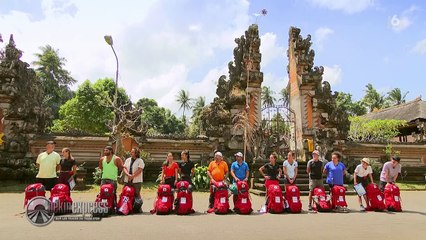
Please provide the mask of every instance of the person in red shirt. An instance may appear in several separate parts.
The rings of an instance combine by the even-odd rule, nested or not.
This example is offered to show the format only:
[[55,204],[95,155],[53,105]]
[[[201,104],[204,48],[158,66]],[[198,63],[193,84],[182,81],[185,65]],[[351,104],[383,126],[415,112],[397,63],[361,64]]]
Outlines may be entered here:
[[167,158],[163,165],[162,170],[161,184],[166,184],[170,185],[171,188],[174,189],[178,179],[178,168],[179,170],[178,164],[174,161],[173,156],[173,155],[170,151],[167,156]]

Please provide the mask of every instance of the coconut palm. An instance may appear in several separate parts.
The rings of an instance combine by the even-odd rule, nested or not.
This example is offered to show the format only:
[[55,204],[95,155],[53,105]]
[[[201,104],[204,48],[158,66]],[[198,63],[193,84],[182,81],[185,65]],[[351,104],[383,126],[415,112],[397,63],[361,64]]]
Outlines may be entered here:
[[394,105],[399,105],[406,102],[406,97],[409,92],[408,91],[403,94],[402,93],[400,88],[395,88],[388,92],[388,100]]
[[199,115],[204,108],[205,106],[205,97],[202,96],[198,97],[198,98],[194,100],[193,111],[193,116],[195,116]]
[[272,95],[276,93],[270,89],[270,87],[263,86],[262,89],[261,95],[262,105],[265,107],[272,107],[274,104],[276,100],[276,98]]
[[180,104],[180,106],[179,110],[183,108],[183,113],[182,118],[185,119],[185,111],[186,109],[190,109],[192,107],[191,104],[191,99],[189,96],[189,92],[182,89],[178,94],[176,97],[176,101]]
[[376,109],[381,109],[387,107],[388,104],[387,103],[385,96],[378,93],[376,89],[370,83],[366,85],[366,89],[365,91],[366,93],[362,101],[363,101],[364,105],[368,108],[370,112],[374,111]]
[[280,92],[281,98],[278,100],[282,101],[284,106],[287,107],[288,107],[289,103],[289,97],[290,99],[288,88],[283,88]]

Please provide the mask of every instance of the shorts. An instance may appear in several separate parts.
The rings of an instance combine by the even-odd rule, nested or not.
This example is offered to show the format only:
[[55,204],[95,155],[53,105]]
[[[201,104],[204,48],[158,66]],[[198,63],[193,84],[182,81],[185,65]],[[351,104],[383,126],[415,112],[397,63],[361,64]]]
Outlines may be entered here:
[[57,178],[36,178],[36,183],[40,183],[43,184],[43,185],[47,191],[50,191],[57,183]]
[[323,180],[324,179],[310,179],[309,182],[309,191],[311,191],[311,192],[317,187],[322,187],[322,188],[324,187]]
[[384,181],[380,181],[379,185],[379,189],[383,192],[384,192],[384,190],[387,184],[388,183]]

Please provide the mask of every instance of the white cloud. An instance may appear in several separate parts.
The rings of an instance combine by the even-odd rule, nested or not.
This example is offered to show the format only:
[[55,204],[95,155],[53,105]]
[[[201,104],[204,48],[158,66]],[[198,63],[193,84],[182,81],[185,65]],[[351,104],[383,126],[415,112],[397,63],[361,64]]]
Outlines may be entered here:
[[317,6],[322,8],[326,8],[331,10],[335,10],[342,11],[348,14],[353,14],[359,12],[361,12],[375,5],[375,0],[322,0],[308,0],[315,6]]
[[176,94],[181,89],[189,89],[192,97],[205,95],[208,103],[214,96],[216,89],[214,82],[223,74],[227,73],[226,65],[232,58],[232,50],[235,46],[234,39],[244,34],[249,24],[249,2],[245,0],[212,2],[208,4],[200,4],[189,1],[185,1],[177,3],[163,0],[131,1],[131,6],[115,1],[92,0],[94,1],[74,0],[55,2],[51,0],[43,0],[42,5],[44,18],[32,22],[29,13],[13,11],[0,15],[1,32],[6,42],[9,34],[13,33],[17,47],[24,51],[23,60],[30,63],[35,60],[34,54],[39,52],[38,47],[48,44],[59,50],[60,56],[67,59],[66,67],[79,82],[89,79],[93,81],[99,78],[114,76],[116,64],[111,48],[104,42],[103,35],[113,35],[115,48],[120,62],[119,77],[119,86],[124,87],[134,101],[144,97],[156,98],[161,106],[172,108],[172,112],[177,112]]
[[332,87],[339,84],[341,82],[342,76],[342,68],[339,66],[341,65],[333,65],[332,67],[326,66],[324,66],[324,70],[323,79],[324,81],[328,81]]
[[390,18],[389,23],[392,29],[396,32],[400,32],[406,29],[411,25],[413,24],[413,20],[415,12],[420,9],[414,5],[409,8],[405,10],[399,15],[395,14]]
[[424,55],[426,55],[426,39],[424,39],[422,40],[417,42],[415,47],[411,50],[414,52]]
[[262,55],[262,58],[261,67],[266,67],[269,63],[278,58],[284,58],[285,54],[284,50],[285,51],[283,46],[279,46],[277,42],[277,37],[276,33],[268,32],[266,33],[259,38],[261,38],[261,42],[260,51]]
[[334,30],[331,29],[327,27],[321,27],[315,31],[315,43],[319,51],[323,50],[324,46],[324,42],[328,39],[330,35],[334,33]]

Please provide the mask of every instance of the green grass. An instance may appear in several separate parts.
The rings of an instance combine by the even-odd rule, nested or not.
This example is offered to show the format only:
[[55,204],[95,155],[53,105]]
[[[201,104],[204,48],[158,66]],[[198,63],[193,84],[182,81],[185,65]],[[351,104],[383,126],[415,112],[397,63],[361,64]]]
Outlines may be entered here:
[[400,190],[404,191],[408,191],[417,190],[417,191],[422,190],[426,190],[426,186],[425,184],[409,183],[397,183],[397,185],[400,189]]

